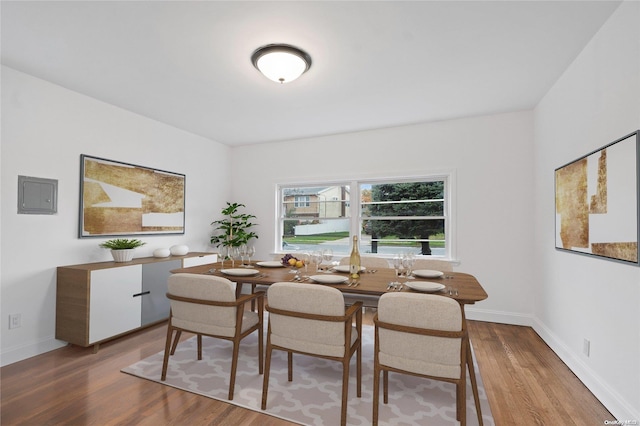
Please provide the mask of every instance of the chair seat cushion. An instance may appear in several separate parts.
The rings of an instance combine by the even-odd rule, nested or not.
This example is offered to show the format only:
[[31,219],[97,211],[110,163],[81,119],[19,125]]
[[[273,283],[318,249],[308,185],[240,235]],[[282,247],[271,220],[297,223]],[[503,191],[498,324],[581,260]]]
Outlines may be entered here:
[[[325,356],[340,357],[344,356],[344,344],[340,345],[330,345],[323,343],[315,342],[311,340],[304,340],[294,339],[290,337],[277,335],[272,333],[271,336],[271,344],[296,351],[311,353]],[[350,346],[352,346],[358,338],[357,329],[353,326],[351,334],[351,341]]]
[[418,374],[455,379],[460,378],[461,371],[460,364],[455,365],[447,364],[441,364],[414,359],[407,358],[404,356],[396,356],[380,352],[379,355],[379,361],[382,365]]
[[[175,326],[192,332],[216,336],[233,337],[235,333],[235,327],[227,327],[203,323],[185,320],[177,318],[173,318],[171,323]],[[242,326],[242,333],[259,323],[259,318],[257,313],[245,310],[243,313]]]

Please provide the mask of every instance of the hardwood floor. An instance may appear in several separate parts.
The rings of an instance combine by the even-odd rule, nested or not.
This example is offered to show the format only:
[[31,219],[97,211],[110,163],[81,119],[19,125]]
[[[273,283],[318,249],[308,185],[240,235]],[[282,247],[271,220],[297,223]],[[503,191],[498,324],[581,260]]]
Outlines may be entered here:
[[[161,324],[101,345],[98,354],[92,354],[92,349],[70,346],[6,366],[1,369],[1,420],[2,425],[219,425],[287,425],[291,423],[262,414],[123,374],[120,369],[162,350],[167,326]],[[614,418],[555,355],[531,328],[470,321],[469,330],[496,425],[601,425]]]
[[474,321],[469,321],[469,333],[496,425],[549,425],[556,424],[582,426],[594,425],[602,426],[605,420],[615,420],[609,412],[544,342],[532,328]]

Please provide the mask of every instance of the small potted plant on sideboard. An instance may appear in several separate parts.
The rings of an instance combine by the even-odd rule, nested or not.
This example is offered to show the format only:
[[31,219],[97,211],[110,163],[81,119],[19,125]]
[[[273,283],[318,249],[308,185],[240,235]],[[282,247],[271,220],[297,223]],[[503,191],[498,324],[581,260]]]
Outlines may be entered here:
[[136,239],[122,239],[114,239],[108,240],[100,244],[100,247],[110,249],[112,255],[115,262],[128,262],[133,259],[133,255],[135,248],[145,245],[146,243],[140,240]]

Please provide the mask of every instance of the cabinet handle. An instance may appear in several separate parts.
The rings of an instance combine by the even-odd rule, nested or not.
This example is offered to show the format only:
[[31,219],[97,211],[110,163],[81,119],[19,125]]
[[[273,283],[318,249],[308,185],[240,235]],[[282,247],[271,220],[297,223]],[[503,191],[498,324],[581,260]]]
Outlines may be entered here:
[[133,295],[132,297],[136,297],[141,296],[148,294],[150,294],[150,291],[146,291],[144,292],[138,293]]

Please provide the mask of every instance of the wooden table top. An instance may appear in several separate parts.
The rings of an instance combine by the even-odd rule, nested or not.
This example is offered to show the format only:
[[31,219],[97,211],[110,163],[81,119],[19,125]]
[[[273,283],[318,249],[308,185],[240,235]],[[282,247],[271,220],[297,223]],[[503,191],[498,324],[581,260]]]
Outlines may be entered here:
[[[457,294],[449,294],[445,291],[440,291],[433,293],[453,298],[461,304],[473,304],[488,298],[487,294],[481,285],[473,275],[459,272],[446,272],[444,276],[439,278],[420,278],[412,279],[402,278],[396,279],[394,269],[386,268],[380,268],[373,272],[364,272],[360,274],[360,284],[355,287],[344,284],[325,284],[336,288],[344,293],[378,296],[390,292],[387,289],[389,282],[397,280],[402,283],[414,281],[426,281],[438,283],[457,290]],[[269,285],[276,282],[289,281],[294,281],[295,275],[289,267],[261,267],[252,262],[251,268],[260,271],[256,276],[236,276],[226,275],[220,272],[223,265],[219,262],[214,264],[208,264],[172,270],[171,273],[191,273],[221,276],[241,284],[250,284]],[[315,267],[309,267],[307,272],[302,268],[299,273],[301,277],[333,273],[346,276],[349,274],[336,272],[315,272]],[[231,261],[225,261],[225,269],[231,269]],[[401,291],[408,292],[415,292],[406,286]],[[299,282],[303,284],[314,282],[310,279]]]

